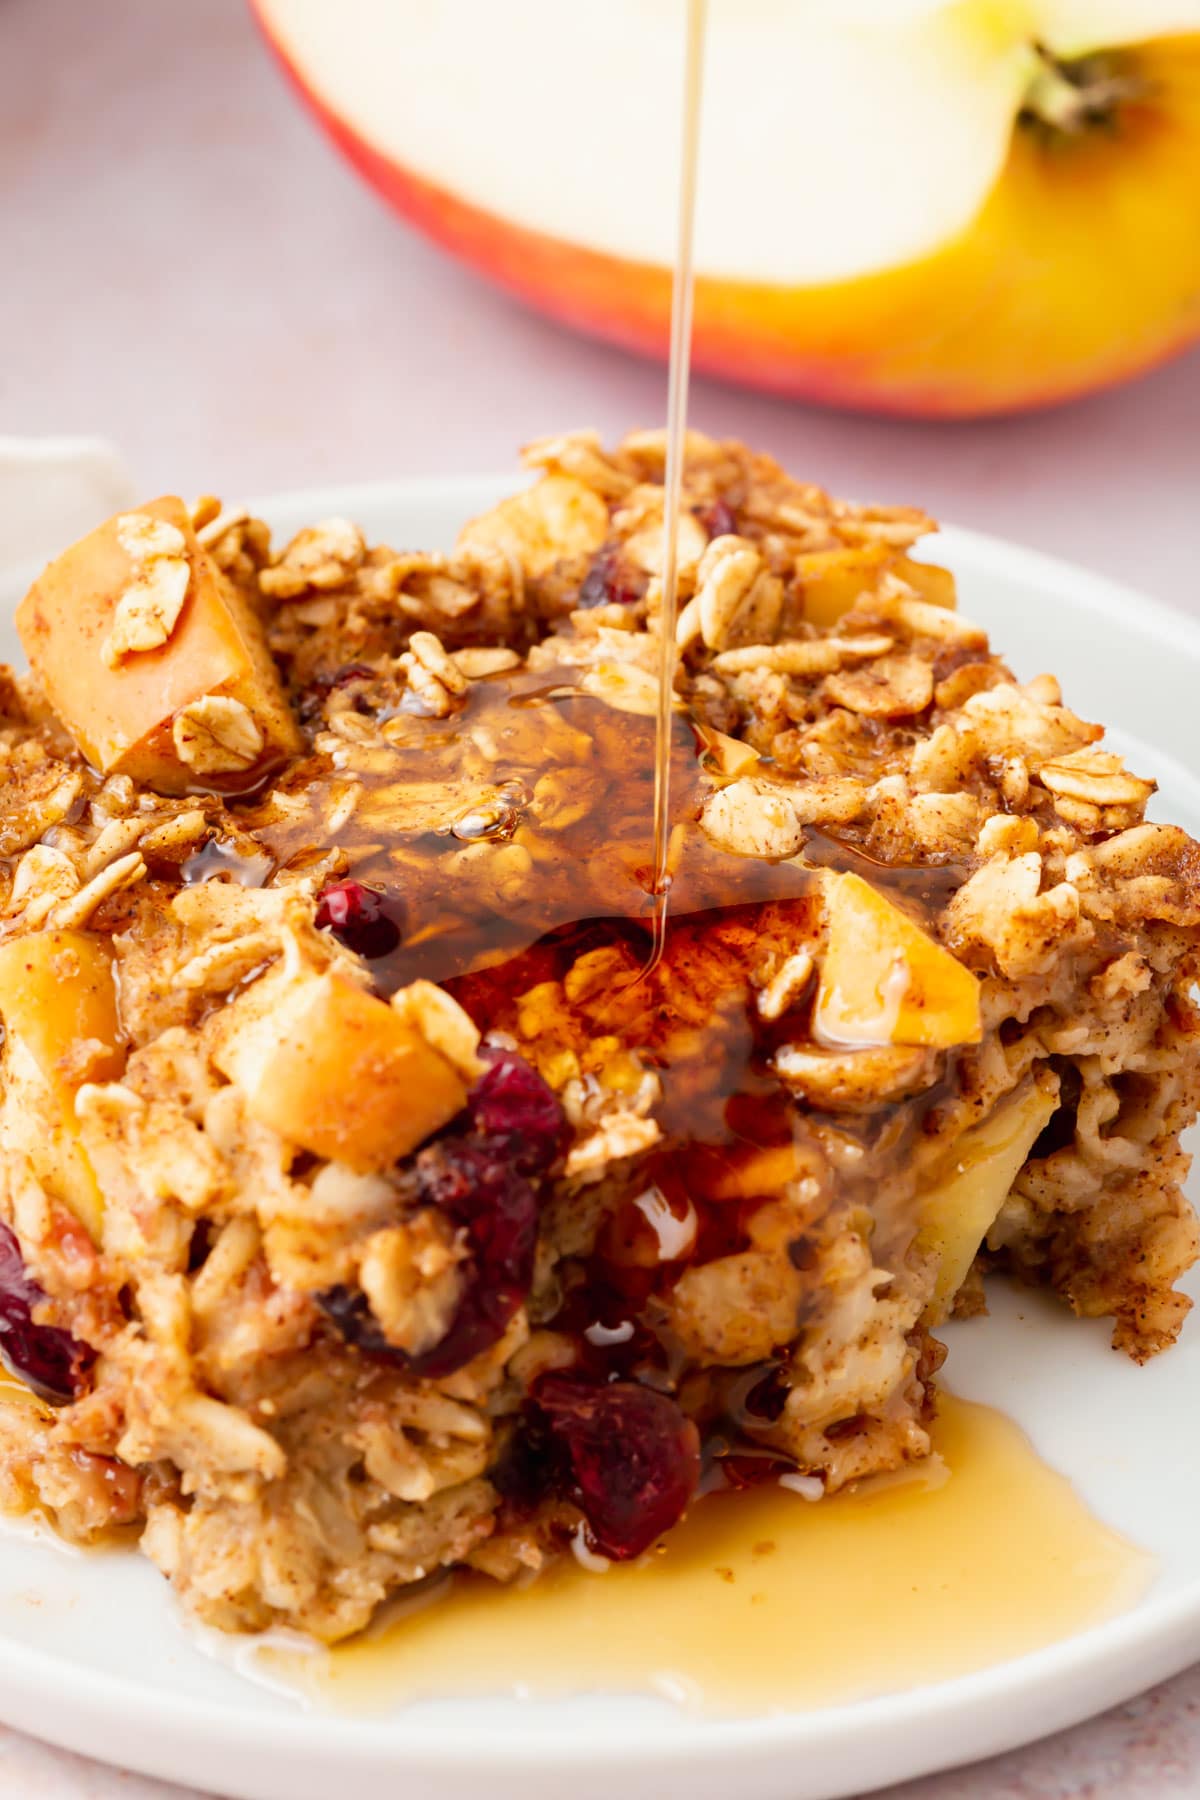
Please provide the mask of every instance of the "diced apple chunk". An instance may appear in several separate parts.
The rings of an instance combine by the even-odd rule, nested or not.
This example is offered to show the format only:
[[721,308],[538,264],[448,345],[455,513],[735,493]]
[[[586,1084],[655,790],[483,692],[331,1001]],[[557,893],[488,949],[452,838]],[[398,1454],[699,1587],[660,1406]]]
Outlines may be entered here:
[[946,1315],[1030,1151],[1058,1105],[1058,1084],[1051,1076],[1032,1081],[959,1141],[953,1169],[946,1177],[919,1197],[921,1223],[917,1238],[917,1248],[936,1258],[938,1267],[930,1311],[934,1324]]
[[957,591],[955,577],[951,571],[941,566],[920,561],[901,555],[892,566],[897,577],[913,588],[921,599],[944,610],[957,610]]
[[364,1172],[386,1168],[450,1120],[466,1102],[466,1088],[452,1065],[388,1005],[338,973],[294,974],[282,970],[258,981],[213,1022],[215,1065],[242,1091],[250,1115],[312,1153]]
[[951,572],[939,566],[916,561],[882,542],[801,553],[796,559],[795,570],[802,590],[805,618],[820,629],[829,629],[858,603],[875,592],[884,576],[890,573],[911,586],[922,600],[947,610],[955,610],[957,604],[955,578]]
[[0,1008],[5,1030],[3,1057],[6,1137],[27,1154],[37,1176],[50,1193],[67,1204],[95,1240],[99,1238],[103,1207],[97,1183],[81,1142],[74,1107],[75,1092],[83,1082],[113,1080],[121,1074],[124,1057],[110,950],[104,941],[82,932],[51,930],[9,940],[0,947]]
[[802,553],[796,559],[796,574],[802,589],[805,619],[820,629],[830,628],[862,598],[874,591],[895,551],[882,543],[860,546]]
[[[184,502],[170,495],[108,521],[65,552],[43,572],[17,611],[17,625],[25,651],[50,703],[89,761],[104,773],[121,772],[164,792],[245,783],[247,773],[302,748],[302,740],[287,703],[258,618],[198,544]],[[240,735],[231,734],[228,755],[209,754],[205,768],[187,760],[188,733],[172,729],[181,713],[215,701],[244,724]],[[156,578],[165,569],[181,572],[187,581],[182,591]]]
[[814,1016],[815,1032],[824,1043],[835,1045],[901,1045],[943,1048],[978,1042],[981,1036],[979,985],[976,977],[861,877],[848,873],[830,873],[823,878],[828,928]]

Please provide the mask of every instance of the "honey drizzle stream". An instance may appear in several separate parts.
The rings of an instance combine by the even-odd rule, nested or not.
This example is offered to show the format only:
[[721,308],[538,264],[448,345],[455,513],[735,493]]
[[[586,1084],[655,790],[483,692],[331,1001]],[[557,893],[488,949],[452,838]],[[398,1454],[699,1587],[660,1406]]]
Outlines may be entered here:
[[653,949],[648,967],[652,969],[661,956],[665,939],[669,886],[670,820],[669,816],[672,707],[677,656],[676,631],[678,588],[678,528],[681,506],[690,364],[694,281],[693,253],[695,205],[707,0],[686,0],[687,16],[677,237],[672,290],[666,457],[664,476],[664,528],[655,753],[653,867],[655,909]]

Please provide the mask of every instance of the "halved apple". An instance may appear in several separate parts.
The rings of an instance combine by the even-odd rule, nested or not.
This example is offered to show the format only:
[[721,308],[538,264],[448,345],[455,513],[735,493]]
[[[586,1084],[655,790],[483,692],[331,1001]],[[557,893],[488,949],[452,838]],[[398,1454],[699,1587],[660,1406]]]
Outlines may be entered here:
[[387,1004],[336,972],[295,974],[283,969],[262,978],[213,1021],[213,1063],[242,1091],[249,1114],[307,1150],[362,1172],[386,1168],[446,1123],[463,1107],[466,1089],[455,1068]]
[[814,1012],[814,1031],[826,1044],[858,1046],[891,1044],[943,1048],[978,1042],[981,1036],[979,980],[907,916],[860,877],[851,873],[827,873],[823,880],[826,915],[826,939]]
[[1052,1075],[1044,1074],[1028,1082],[978,1126],[964,1134],[956,1147],[954,1167],[947,1176],[919,1197],[921,1222],[916,1247],[936,1257],[937,1271],[931,1307],[932,1322],[936,1323],[949,1309],[1029,1153],[1058,1105],[1058,1082]]
[[[121,772],[164,792],[245,780],[247,773],[302,747],[300,733],[287,705],[259,620],[198,544],[183,500],[168,495],[108,521],[50,563],[17,610],[17,625],[23,646],[53,708],[91,763],[103,772]],[[129,633],[125,651],[118,653],[114,631],[121,609],[155,558],[139,561],[139,542],[152,541],[155,520],[169,528],[169,541],[181,545],[178,555],[164,559],[182,567],[182,590],[160,614],[160,632]],[[234,744],[223,773],[210,753],[205,768],[186,760],[173,727],[178,715],[214,700],[249,720],[245,753]],[[142,649],[136,646],[159,634],[162,641]]]
[[[1046,404],[1125,378],[1176,352],[1200,334],[1200,234],[1193,228],[1200,177],[1200,0],[710,0],[696,236],[695,361],[702,370],[827,403],[924,416],[974,416]],[[663,0],[609,0],[601,7],[542,0],[445,0],[420,10],[383,0],[253,0],[271,44],[334,140],[400,212],[447,248],[542,310],[642,352],[666,352],[676,207],[684,8]]]
[[50,1193],[67,1204],[98,1242],[104,1208],[96,1180],[81,1143],[74,1108],[75,1093],[82,1082],[118,1079],[125,1060],[110,950],[104,940],[78,931],[50,930],[8,940],[0,948],[0,1010],[5,1032],[0,1071],[3,1077],[6,1138],[27,1154],[37,1176]]

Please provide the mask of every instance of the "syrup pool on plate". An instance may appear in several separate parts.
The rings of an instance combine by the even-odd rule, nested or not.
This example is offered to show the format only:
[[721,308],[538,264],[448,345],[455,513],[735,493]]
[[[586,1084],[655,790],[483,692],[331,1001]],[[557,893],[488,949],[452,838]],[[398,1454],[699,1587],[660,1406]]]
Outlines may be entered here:
[[997,1412],[947,1394],[934,1432],[936,1456],[929,1464],[817,1503],[777,1484],[703,1498],[666,1541],[635,1562],[598,1571],[569,1558],[527,1586],[502,1589],[480,1576],[451,1577],[409,1600],[362,1638],[318,1658],[264,1645],[256,1657],[258,1675],[303,1691],[319,1704],[361,1713],[390,1712],[416,1699],[486,1694],[549,1697],[594,1691],[660,1695],[720,1716],[747,1716],[831,1705],[953,1678],[1046,1646],[1132,1606],[1151,1578],[1154,1562],[1093,1516],[1067,1480],[1046,1466],[1017,1426]]

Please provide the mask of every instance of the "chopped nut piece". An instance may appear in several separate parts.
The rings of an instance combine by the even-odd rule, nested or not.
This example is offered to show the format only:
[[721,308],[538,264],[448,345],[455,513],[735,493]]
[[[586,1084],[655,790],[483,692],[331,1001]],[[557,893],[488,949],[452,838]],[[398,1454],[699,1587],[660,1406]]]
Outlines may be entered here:
[[259,759],[264,745],[263,733],[248,710],[240,701],[222,696],[205,696],[181,710],[173,722],[172,737],[180,761],[197,774],[222,774],[248,769]]

